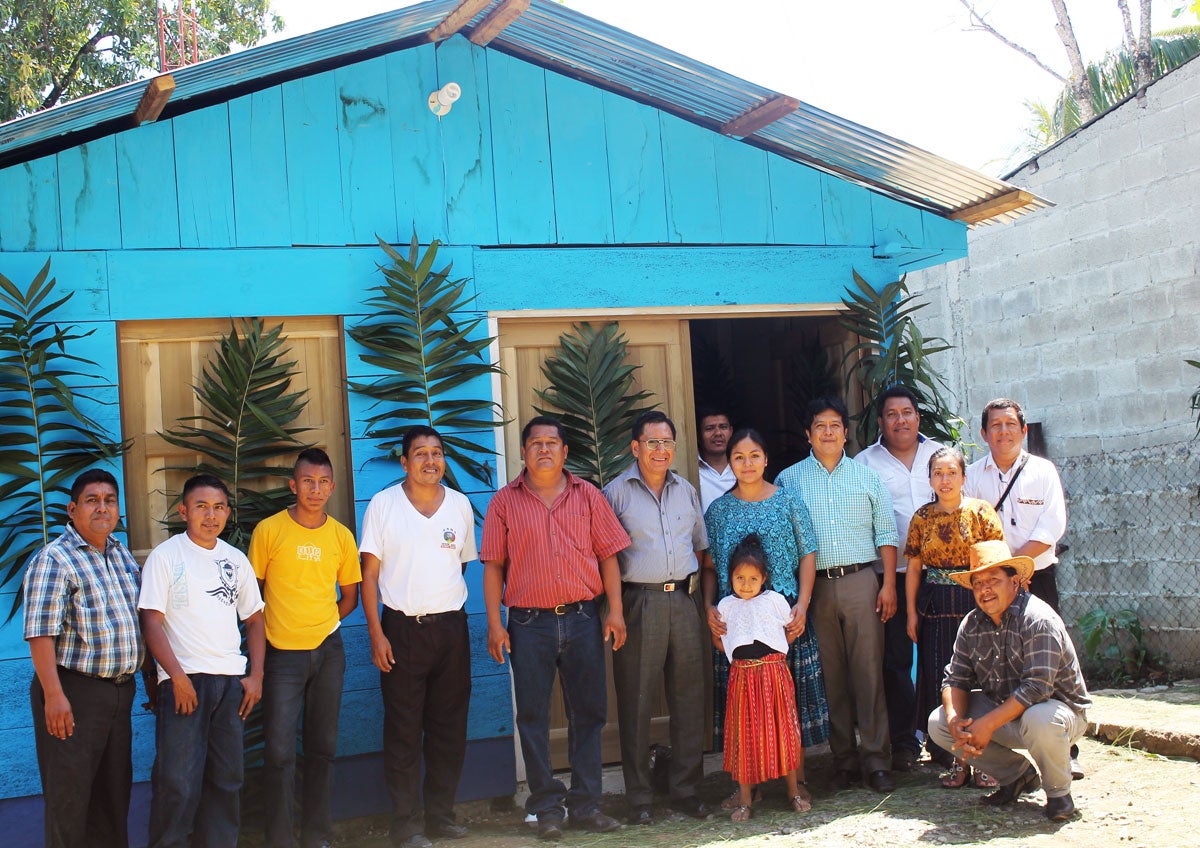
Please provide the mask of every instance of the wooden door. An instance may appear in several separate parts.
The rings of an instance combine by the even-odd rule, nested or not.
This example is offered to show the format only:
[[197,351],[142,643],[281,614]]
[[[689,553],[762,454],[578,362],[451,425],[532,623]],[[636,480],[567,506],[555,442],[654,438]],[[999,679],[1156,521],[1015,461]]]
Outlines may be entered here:
[[[678,444],[675,457],[675,470],[698,485],[698,470],[688,321],[675,318],[632,318],[621,316],[619,326],[628,341],[628,361],[641,367],[635,373],[636,388],[654,392],[653,400],[676,424]],[[511,480],[521,471],[520,432],[525,422],[535,414],[533,407],[538,401],[535,391],[548,385],[540,365],[557,350],[559,336],[571,330],[575,321],[534,319],[501,319],[498,326],[501,364],[505,371],[502,384],[504,417],[512,419],[504,428],[506,479]],[[551,751],[554,768],[567,767],[567,723],[560,690],[556,687],[551,710]],[[621,761],[617,724],[617,712],[609,651],[608,656],[608,721],[603,734],[603,756],[606,763]],[[664,694],[660,689],[653,709],[651,740],[666,742],[668,716]],[[594,325],[611,319],[599,316],[585,319]]]
[[[219,339],[230,331],[230,319],[190,319],[167,321],[121,322],[118,326],[121,406],[123,437],[132,440],[131,450],[124,456],[126,520],[132,552],[141,562],[153,547],[168,537],[164,519],[189,474],[182,471],[164,471],[167,467],[193,465],[200,457],[170,444],[158,434],[175,426],[178,419],[201,413],[194,389]],[[328,505],[329,513],[349,527],[354,527],[353,494],[346,434],[345,375],[341,322],[336,316],[263,319],[267,328],[283,323],[289,351],[285,361],[295,360],[297,375],[292,378],[291,391],[307,390],[308,403],[295,425],[312,428],[299,438],[327,450],[333,464],[337,487]]]

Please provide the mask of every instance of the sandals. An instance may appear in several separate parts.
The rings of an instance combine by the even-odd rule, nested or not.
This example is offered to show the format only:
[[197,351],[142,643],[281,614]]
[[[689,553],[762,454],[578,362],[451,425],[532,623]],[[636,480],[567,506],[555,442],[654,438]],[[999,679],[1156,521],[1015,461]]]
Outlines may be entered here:
[[941,776],[941,784],[943,788],[952,789],[960,788],[966,784],[971,776],[972,769],[961,761],[955,760],[948,771]]
[[977,769],[974,772],[974,785],[979,788],[995,788],[999,785],[997,780],[989,775]]
[[791,797],[790,801],[793,811],[797,813],[809,812],[812,808],[811,799],[807,798],[800,794]]
[[746,822],[751,818],[752,814],[751,807],[746,805],[738,805],[733,808],[730,818],[732,822]]
[[[735,810],[741,807],[739,796],[739,790],[735,788],[731,794],[721,801],[720,806],[722,810]],[[756,786],[752,794],[752,804],[761,802],[762,798],[762,787]]]

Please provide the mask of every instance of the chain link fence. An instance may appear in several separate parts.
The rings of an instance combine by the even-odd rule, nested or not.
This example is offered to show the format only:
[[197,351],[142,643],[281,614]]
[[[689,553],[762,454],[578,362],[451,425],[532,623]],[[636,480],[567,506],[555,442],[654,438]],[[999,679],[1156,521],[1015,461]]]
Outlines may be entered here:
[[[1144,648],[1152,664],[1177,677],[1200,675],[1200,440],[1190,440],[1172,444],[1058,460],[1068,506],[1068,527],[1057,573],[1062,609],[1089,673],[1136,677],[1126,666]],[[1101,651],[1089,655],[1084,646],[1090,622],[1105,619],[1092,612],[1103,609],[1109,626],[1100,643]]]

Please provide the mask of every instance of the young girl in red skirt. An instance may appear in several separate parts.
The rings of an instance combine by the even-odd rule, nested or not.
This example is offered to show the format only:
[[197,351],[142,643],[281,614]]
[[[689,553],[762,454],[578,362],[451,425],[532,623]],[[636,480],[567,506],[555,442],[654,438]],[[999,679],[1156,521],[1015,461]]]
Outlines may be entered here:
[[731,662],[724,730],[724,767],[738,784],[738,800],[730,819],[740,822],[750,819],[753,786],[780,777],[785,778],[789,800],[796,813],[812,809],[808,794],[800,789],[796,772],[802,747],[795,696],[795,687],[786,659],[788,644],[785,628],[793,613],[785,597],[767,588],[768,576],[766,557],[757,534],[747,535],[729,556],[730,580],[734,594],[721,600],[717,607],[728,629],[723,637],[714,636],[714,643]]

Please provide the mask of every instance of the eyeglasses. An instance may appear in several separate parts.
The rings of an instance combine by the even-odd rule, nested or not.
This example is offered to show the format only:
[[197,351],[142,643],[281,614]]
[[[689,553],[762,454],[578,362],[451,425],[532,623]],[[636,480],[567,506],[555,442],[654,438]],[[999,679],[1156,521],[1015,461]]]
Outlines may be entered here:
[[662,450],[666,450],[670,451],[675,449],[676,445],[676,440],[672,439],[644,439],[640,441],[646,445],[649,450],[653,451]]

